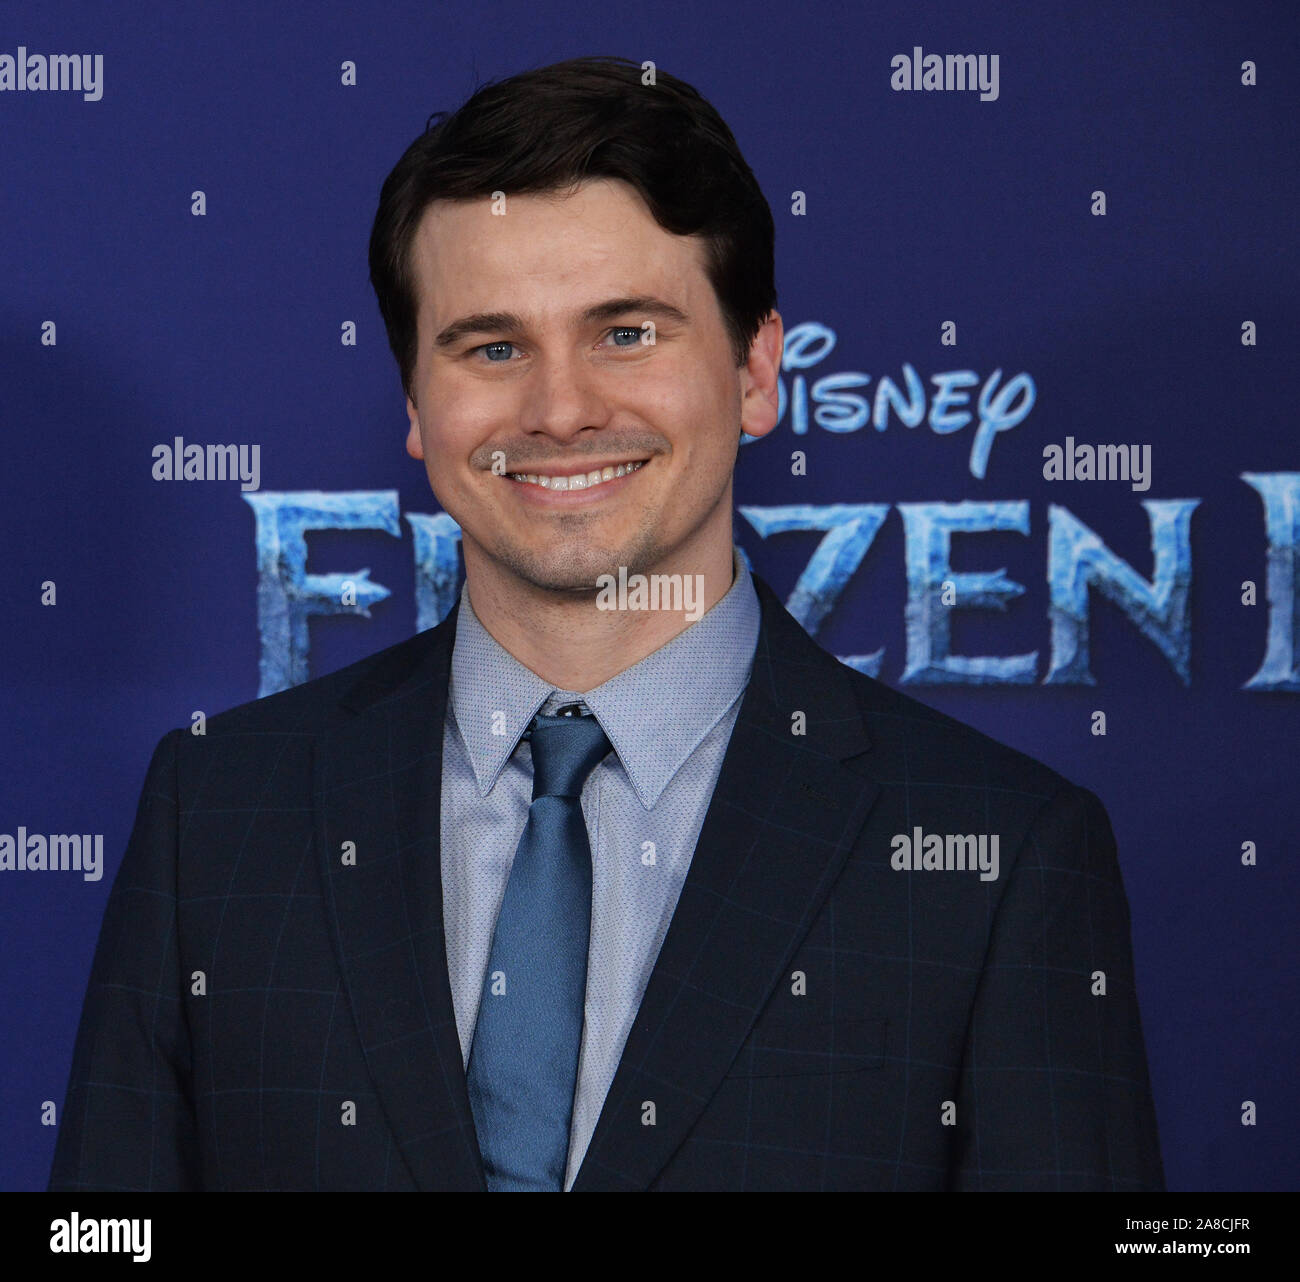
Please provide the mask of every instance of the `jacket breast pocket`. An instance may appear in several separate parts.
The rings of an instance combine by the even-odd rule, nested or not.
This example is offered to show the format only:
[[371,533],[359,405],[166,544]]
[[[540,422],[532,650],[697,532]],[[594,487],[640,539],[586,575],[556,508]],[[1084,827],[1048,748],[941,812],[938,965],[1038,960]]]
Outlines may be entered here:
[[760,1020],[742,1047],[727,1076],[731,1078],[759,1078],[857,1072],[880,1068],[885,1060],[887,1020],[883,1018],[842,1018],[831,1020],[812,1020],[785,1016],[778,1019]]

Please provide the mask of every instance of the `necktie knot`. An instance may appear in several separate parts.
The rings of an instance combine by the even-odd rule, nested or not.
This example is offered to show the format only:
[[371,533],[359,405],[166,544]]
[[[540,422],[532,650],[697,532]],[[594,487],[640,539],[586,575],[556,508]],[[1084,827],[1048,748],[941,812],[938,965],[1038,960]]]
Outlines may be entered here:
[[544,796],[579,797],[587,777],[611,749],[610,743],[595,716],[547,716],[539,714],[531,724],[529,736],[533,767],[533,800]]

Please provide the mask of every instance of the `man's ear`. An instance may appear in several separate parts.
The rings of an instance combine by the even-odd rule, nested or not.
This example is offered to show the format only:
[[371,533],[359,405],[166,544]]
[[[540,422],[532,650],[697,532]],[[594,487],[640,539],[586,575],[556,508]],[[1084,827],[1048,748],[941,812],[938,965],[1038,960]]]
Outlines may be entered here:
[[406,440],[406,450],[411,457],[418,460],[423,460],[424,456],[423,446],[417,409],[409,394],[406,399],[406,403],[409,425],[409,429]]
[[763,324],[751,345],[747,361],[741,372],[742,393],[741,424],[743,432],[754,437],[766,435],[776,427],[779,408],[779,391],[778,382],[783,351],[783,322],[778,312],[773,310]]

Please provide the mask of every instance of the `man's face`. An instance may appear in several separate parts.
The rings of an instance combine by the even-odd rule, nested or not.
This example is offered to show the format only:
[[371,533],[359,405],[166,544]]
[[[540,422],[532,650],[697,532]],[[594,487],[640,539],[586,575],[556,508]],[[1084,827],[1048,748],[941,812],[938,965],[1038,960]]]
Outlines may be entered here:
[[[760,436],[774,426],[782,324],[774,312],[745,367],[736,368],[718,301],[705,272],[703,243],[662,230],[630,185],[602,179],[585,183],[573,194],[511,195],[502,215],[489,199],[435,203],[426,210],[412,247],[419,295],[417,362],[408,407],[408,452],[424,461],[434,495],[461,527],[467,574],[494,577],[506,587],[594,593],[598,576],[619,571],[696,573],[722,546],[729,566],[732,537],[731,481],[741,430]],[[512,478],[519,474],[569,477],[567,490]],[[640,462],[636,470],[608,481],[604,469]],[[600,485],[588,475],[602,468]]]

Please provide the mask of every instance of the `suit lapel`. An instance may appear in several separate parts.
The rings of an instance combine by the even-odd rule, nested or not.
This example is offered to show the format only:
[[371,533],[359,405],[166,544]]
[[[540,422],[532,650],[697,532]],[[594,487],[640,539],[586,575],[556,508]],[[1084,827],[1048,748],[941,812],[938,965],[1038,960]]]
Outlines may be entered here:
[[[573,1190],[647,1190],[687,1135],[724,1076],[819,910],[879,793],[879,785],[850,761],[868,750],[868,740],[845,667],[812,641],[762,580],[754,577],[763,613],[753,670],[683,889]],[[792,733],[796,713],[807,716],[804,735]],[[654,1103],[654,1125],[645,1125],[645,1102]]]
[[[331,929],[347,995],[382,1110],[417,1187],[423,1191],[484,1189],[485,1184],[467,1093],[446,965],[440,866],[440,816],[443,729],[457,606],[440,625],[397,648],[343,700],[356,716],[317,742],[314,797],[317,837]],[[355,851],[355,862],[343,862],[348,842]]]
[[[574,1191],[648,1188],[685,1138],[723,1077],[829,892],[880,790],[855,760],[870,747],[844,667],[811,640],[761,578],[753,576],[763,613],[753,670],[685,884],[577,1180]],[[336,953],[379,1102],[417,1187],[424,1191],[486,1188],[469,1102],[446,965],[440,862],[442,738],[457,607],[438,626],[393,651],[344,701],[355,717],[316,742],[314,805],[319,856]],[[655,1102],[655,1126],[641,1125],[643,1101]],[[806,716],[805,734],[791,732],[796,712]],[[345,843],[354,843],[356,863],[343,863]]]

